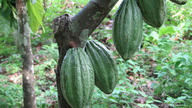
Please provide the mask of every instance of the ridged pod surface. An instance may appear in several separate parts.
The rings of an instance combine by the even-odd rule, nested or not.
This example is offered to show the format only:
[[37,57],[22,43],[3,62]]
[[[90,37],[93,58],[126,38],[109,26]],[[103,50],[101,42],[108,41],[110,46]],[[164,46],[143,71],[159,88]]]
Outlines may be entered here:
[[98,88],[105,93],[108,94],[112,93],[118,81],[118,72],[116,64],[108,50],[103,44],[93,41],[89,41],[86,43],[85,50],[89,57],[93,66],[94,71],[95,75],[95,83]]
[[94,87],[94,74],[91,62],[90,62],[89,58],[85,52],[82,48],[73,48],[68,50],[65,57],[64,58],[61,68],[61,73],[60,77],[61,87],[62,93],[64,97],[68,103],[72,108],[86,108],[89,103],[91,99],[93,93]]
[[145,22],[150,25],[154,27],[158,27],[157,28],[161,26],[164,22],[166,17],[166,0],[137,0],[139,6],[141,10],[142,14],[143,17]]
[[138,50],[142,40],[143,24],[143,20],[141,12],[136,2],[136,0],[124,0],[121,4],[116,14],[113,26],[113,38],[115,46],[117,50],[124,60],[126,60],[133,56],[136,51]]
[[183,5],[187,3],[187,0],[170,0],[170,1],[179,5]]

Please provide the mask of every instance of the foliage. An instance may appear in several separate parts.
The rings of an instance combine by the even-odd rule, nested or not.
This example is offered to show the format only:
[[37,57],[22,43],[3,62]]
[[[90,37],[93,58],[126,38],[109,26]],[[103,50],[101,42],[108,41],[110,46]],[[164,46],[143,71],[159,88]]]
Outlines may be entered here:
[[11,26],[10,28],[9,21],[2,16],[0,14],[0,31],[1,29],[0,36],[0,55],[3,56],[13,54],[17,51],[14,51],[15,47],[16,48],[14,44],[15,44],[14,41],[14,39],[12,35],[11,37],[12,33],[11,35],[10,31],[12,32],[14,30]]
[[9,24],[9,21],[2,16],[0,14],[0,29],[1,31],[0,36],[5,35],[7,36],[10,32],[11,31],[11,27],[7,24]]
[[42,27],[43,23],[42,21],[44,14],[44,10],[43,5],[41,0],[37,0],[37,1],[33,3],[31,0],[28,0],[27,3],[28,14],[29,16],[30,27],[33,32],[36,32],[39,28],[40,24]]
[[13,54],[17,53],[16,52],[15,48],[16,50],[16,48],[13,37],[11,35],[10,37],[10,33],[9,35],[0,35],[0,56],[7,56]]
[[6,24],[10,24],[10,26],[15,26],[16,20],[16,12],[15,7],[16,9],[16,1],[14,0],[4,0],[0,1],[0,17],[2,17],[8,20],[9,21],[11,22]]
[[16,107],[20,107],[22,104],[22,89],[21,85],[16,85],[9,82],[6,81],[8,80],[3,80],[1,79],[6,79],[6,77],[1,75],[0,76],[1,81],[0,86],[0,98],[1,104],[0,102],[0,107],[5,108],[9,108],[13,106]]

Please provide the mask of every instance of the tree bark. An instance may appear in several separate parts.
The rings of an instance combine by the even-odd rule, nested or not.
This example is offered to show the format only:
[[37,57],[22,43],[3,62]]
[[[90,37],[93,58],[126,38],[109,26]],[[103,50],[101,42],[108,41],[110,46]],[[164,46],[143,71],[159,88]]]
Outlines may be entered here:
[[47,9],[47,0],[43,0],[43,4],[45,12]]
[[33,56],[31,47],[30,32],[31,32],[30,29],[29,24],[27,11],[26,4],[26,0],[16,0],[16,4],[17,12],[19,18],[18,19],[18,37],[17,37],[19,41],[19,48],[21,52],[23,63],[23,73],[22,71],[23,79],[23,94],[24,104],[24,108],[36,108],[35,90],[34,89],[34,73],[33,60]]
[[59,58],[56,72],[57,88],[58,92],[59,108],[71,108],[64,98],[61,91],[60,80],[60,70],[63,59],[68,49],[74,47],[83,47],[85,42],[85,41],[88,37],[96,28],[103,20],[113,7],[118,1],[119,0],[90,0],[88,4],[76,15],[73,17],[67,14],[61,16],[54,19],[53,23],[53,27],[56,41],[58,45],[59,54]]

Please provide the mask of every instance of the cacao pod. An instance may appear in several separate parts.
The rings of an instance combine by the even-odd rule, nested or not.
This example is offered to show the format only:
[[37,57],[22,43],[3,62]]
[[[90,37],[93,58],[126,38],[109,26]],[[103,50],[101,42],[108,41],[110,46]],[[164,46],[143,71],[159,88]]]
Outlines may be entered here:
[[143,17],[145,22],[150,25],[154,27],[159,27],[164,23],[166,16],[166,0],[137,0],[139,6],[141,10],[142,14]]
[[117,50],[124,60],[126,60],[133,56],[136,51],[138,50],[142,40],[142,36],[143,28],[142,30],[143,25],[143,21],[141,12],[135,0],[124,0],[121,4],[117,12],[114,20],[113,29],[113,39],[115,46]]
[[93,41],[88,41],[85,46],[85,50],[88,55],[90,59],[94,70],[95,76],[95,85],[102,91],[107,94],[108,94],[112,93],[117,83],[118,79],[118,72],[116,64],[108,50],[103,44]]
[[68,50],[65,57],[64,58],[61,68],[60,80],[61,84],[61,90],[64,97],[68,103],[72,108],[86,108],[89,103],[91,99],[93,93],[94,87],[94,74],[92,65],[89,58],[86,53],[82,48],[73,48]]
[[187,0],[170,0],[170,1],[179,5],[183,5],[187,3]]

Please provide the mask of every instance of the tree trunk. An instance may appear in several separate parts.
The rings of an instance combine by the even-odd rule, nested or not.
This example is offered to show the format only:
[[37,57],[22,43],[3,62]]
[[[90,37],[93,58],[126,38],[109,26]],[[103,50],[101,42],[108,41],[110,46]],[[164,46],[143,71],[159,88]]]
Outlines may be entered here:
[[45,12],[47,9],[47,0],[43,0],[43,4]]
[[18,17],[18,37],[17,37],[19,41],[19,48],[21,52],[23,63],[23,73],[22,71],[23,77],[23,92],[24,104],[24,108],[36,108],[35,90],[34,89],[34,75],[33,58],[31,46],[30,33],[31,31],[29,25],[27,10],[26,5],[26,0],[16,0],[17,9]]
[[117,2],[119,0],[90,0],[90,1],[78,14],[73,17],[67,14],[61,16],[54,19],[53,24],[53,29],[55,36],[56,41],[58,45],[59,55],[58,65],[57,68],[56,72],[57,88],[58,92],[59,108],[71,108],[67,103],[63,96],[61,91],[60,80],[60,70],[63,59],[68,49],[74,47],[83,47],[85,42],[85,41],[88,37],[96,28],[102,21],[110,11]]

